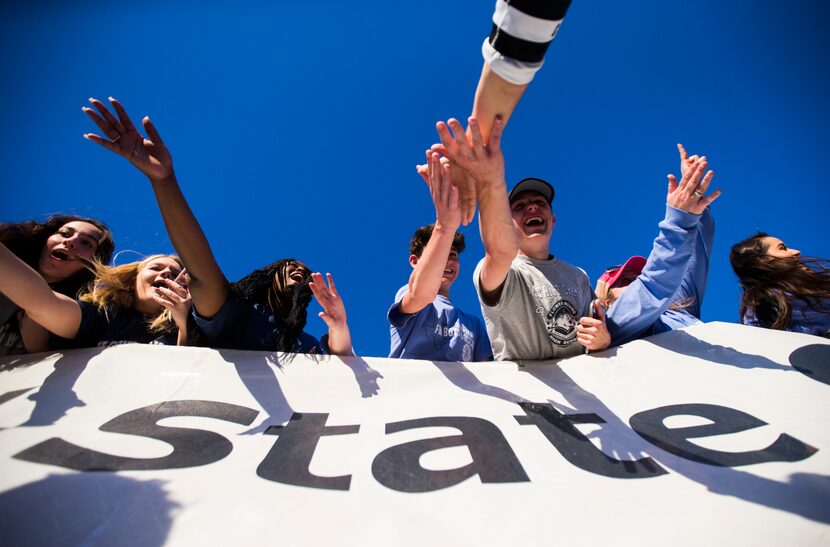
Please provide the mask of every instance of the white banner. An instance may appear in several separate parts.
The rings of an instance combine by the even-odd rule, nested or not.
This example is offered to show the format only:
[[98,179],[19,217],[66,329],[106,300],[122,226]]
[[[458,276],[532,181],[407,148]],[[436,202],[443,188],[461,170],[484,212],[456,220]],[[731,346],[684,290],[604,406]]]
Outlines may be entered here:
[[482,363],[439,363],[371,358],[318,358],[271,353],[131,345],[0,359],[0,544],[5,545],[417,545],[544,544],[589,545],[700,544],[817,545],[830,542],[830,340],[721,323],[712,323],[635,342],[603,353],[548,364]]

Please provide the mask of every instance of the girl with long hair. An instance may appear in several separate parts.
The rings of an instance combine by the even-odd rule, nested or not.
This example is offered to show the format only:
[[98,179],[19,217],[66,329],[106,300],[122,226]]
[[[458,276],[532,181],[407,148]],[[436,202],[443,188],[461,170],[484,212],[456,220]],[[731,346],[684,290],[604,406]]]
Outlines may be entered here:
[[827,259],[801,256],[800,251],[787,247],[783,241],[760,231],[733,246],[730,253],[730,261],[743,289],[740,305],[741,322],[747,325],[806,333],[830,338],[830,270]]
[[[100,220],[72,215],[58,214],[50,217],[44,222],[31,221],[0,224],[0,241],[13,254],[42,277],[51,290],[73,299],[89,288],[94,275],[89,267],[93,262],[108,263],[111,258],[114,247],[113,237],[107,226]],[[0,356],[48,350],[48,332],[30,319],[22,309],[4,295],[0,293]]]
[[187,334],[186,323],[189,315],[190,301],[186,288],[179,282],[183,268],[177,257],[166,255],[152,255],[141,261],[118,266],[95,265],[97,274],[92,290],[77,300],[52,290],[43,277],[17,257],[4,245],[0,244],[0,292],[25,311],[27,316],[53,334],[51,346],[55,349],[112,345],[131,342],[146,343],[183,344]]
[[[207,239],[180,190],[174,173],[172,157],[148,116],[141,122],[149,138],[145,139],[138,131],[119,102],[109,98],[118,118],[114,116],[102,102],[90,98],[93,107],[83,109],[105,136],[86,134],[86,138],[127,159],[150,180],[163,218],[173,245],[186,267],[190,277],[189,285],[193,300],[193,315],[198,326],[198,344],[218,348],[257,350],[271,350],[300,353],[326,352],[337,355],[352,355],[351,337],[346,320],[345,308],[331,276],[327,274],[328,285],[320,273],[313,273],[302,263],[292,259],[281,260],[254,272],[234,284],[229,284],[215,260]],[[306,310],[312,294],[324,309],[320,316],[329,328],[327,343],[321,343],[303,331],[306,323]]]

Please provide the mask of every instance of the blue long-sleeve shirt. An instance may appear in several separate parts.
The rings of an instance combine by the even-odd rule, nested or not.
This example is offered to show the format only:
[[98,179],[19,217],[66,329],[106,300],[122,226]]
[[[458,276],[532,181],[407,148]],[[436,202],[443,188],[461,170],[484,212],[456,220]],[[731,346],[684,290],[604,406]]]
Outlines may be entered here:
[[[714,234],[714,220],[708,207],[700,216],[667,205],[665,219],[658,224],[660,230],[642,273],[628,287],[609,309],[607,315],[607,325],[614,345],[619,345],[635,339],[700,323],[701,304],[705,293]],[[689,304],[680,309],[668,309],[674,303]]]

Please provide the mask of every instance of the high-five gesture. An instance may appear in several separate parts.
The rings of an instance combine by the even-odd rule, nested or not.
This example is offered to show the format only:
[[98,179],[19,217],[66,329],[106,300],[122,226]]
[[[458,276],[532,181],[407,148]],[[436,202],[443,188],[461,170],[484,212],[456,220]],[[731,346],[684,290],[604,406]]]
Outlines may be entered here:
[[453,233],[458,229],[462,222],[462,213],[459,204],[459,190],[452,180],[452,168],[450,164],[442,162],[438,153],[427,151],[427,157],[430,192],[436,211],[436,226],[440,226]]
[[713,171],[706,172],[708,165],[705,156],[693,160],[687,168],[679,183],[673,174],[668,174],[668,187],[667,204],[678,209],[695,214],[702,214],[706,207],[721,195],[720,190],[716,190],[710,194],[706,195],[707,190],[714,175]]
[[153,181],[165,179],[173,174],[172,158],[169,152],[155,127],[147,116],[141,121],[149,139],[145,139],[136,128],[123,107],[117,100],[110,97],[109,100],[118,116],[118,120],[101,101],[93,98],[88,99],[98,112],[88,107],[81,108],[99,128],[106,138],[93,133],[85,134],[84,137],[99,144],[105,148],[128,159],[132,164]]
[[470,174],[475,180],[477,185],[488,184],[504,184],[504,160],[500,145],[503,123],[500,117],[496,118],[487,143],[483,141],[477,119],[469,118],[470,138],[456,119],[451,119],[446,123],[440,121],[435,125],[442,143],[432,145],[432,150],[445,156]]
[[[466,171],[458,166],[453,164],[447,157],[440,157],[440,161],[443,166],[445,164],[451,167],[452,184],[457,188],[459,196],[458,200],[461,213],[461,224],[467,225],[474,219],[477,206],[477,199],[475,181]],[[416,165],[416,170],[429,187],[431,185],[429,160],[432,150],[427,150],[427,163]]]

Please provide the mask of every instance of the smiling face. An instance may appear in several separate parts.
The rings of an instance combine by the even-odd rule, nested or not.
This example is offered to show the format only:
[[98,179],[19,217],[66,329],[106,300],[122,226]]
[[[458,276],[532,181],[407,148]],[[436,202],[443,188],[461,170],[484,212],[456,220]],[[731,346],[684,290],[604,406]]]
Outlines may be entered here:
[[441,287],[438,294],[442,294],[448,297],[450,288],[457,277],[460,269],[459,255],[457,250],[453,248],[450,252],[441,279]]
[[158,289],[166,286],[165,280],[174,280],[181,272],[183,268],[179,261],[171,256],[158,256],[147,260],[140,265],[136,278],[135,293],[135,302],[134,307],[139,311],[147,315],[156,315],[162,310],[162,306],[156,299],[159,293]]
[[510,204],[514,226],[520,238],[519,246],[522,253],[535,258],[547,258],[549,254],[549,244],[551,235],[556,222],[556,218],[549,204],[543,195],[532,191],[525,191],[517,195]]
[[[311,272],[307,267],[300,263],[291,261],[284,269],[285,282],[285,286],[290,287],[302,284],[306,282],[310,279]],[[275,276],[281,275],[279,271],[275,272]]]
[[[451,287],[458,275],[460,269],[459,252],[454,246],[450,251],[444,269],[442,273],[441,282],[438,293],[443,296],[449,297],[449,292]],[[414,268],[420,259],[419,257],[413,254],[409,258],[410,265]]]
[[85,267],[80,259],[92,260],[95,255],[102,234],[98,228],[92,224],[82,221],[72,221],[63,225],[47,239],[41,252],[38,264],[38,271],[48,283],[54,283],[68,278]]
[[771,236],[768,236],[761,238],[761,243],[766,249],[766,254],[778,258],[792,258],[800,256],[800,251],[795,249],[789,248],[786,245],[782,240]]

